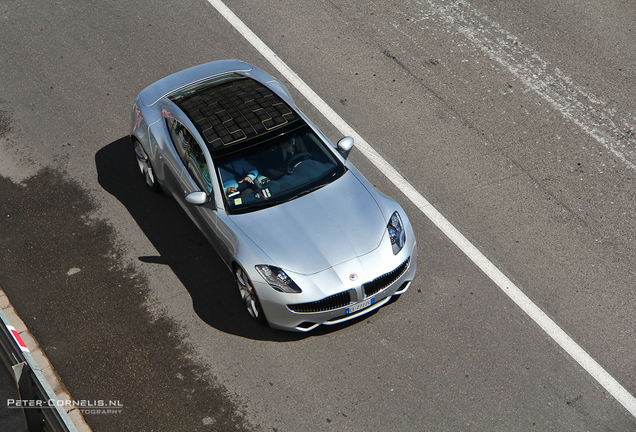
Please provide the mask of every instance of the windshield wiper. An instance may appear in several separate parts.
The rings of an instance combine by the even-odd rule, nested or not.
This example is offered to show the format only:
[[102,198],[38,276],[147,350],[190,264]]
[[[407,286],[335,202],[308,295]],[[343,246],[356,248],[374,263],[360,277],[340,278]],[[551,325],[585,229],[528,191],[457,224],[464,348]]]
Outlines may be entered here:
[[232,212],[236,214],[244,213],[251,210],[256,209],[263,209],[294,200],[295,199],[311,193],[329,184],[330,183],[324,183],[302,191],[295,195],[290,197],[276,198],[270,198],[266,200],[262,201],[255,202],[251,204],[247,205],[241,205],[234,208]]
[[232,209],[232,213],[237,214],[248,212],[254,210],[258,210],[274,206],[288,201],[287,199],[275,199],[269,198],[271,199],[256,202],[246,205],[241,205],[237,206]]
[[323,187],[329,183],[325,183],[319,185],[300,192],[300,193],[297,194],[288,199],[290,201],[295,199],[313,192]]

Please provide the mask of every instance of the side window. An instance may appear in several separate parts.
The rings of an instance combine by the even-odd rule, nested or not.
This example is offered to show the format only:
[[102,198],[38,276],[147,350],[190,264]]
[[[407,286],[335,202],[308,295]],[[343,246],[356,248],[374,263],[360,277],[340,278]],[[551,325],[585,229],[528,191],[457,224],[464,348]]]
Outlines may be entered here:
[[201,146],[192,137],[192,142],[190,155],[188,164],[186,165],[188,170],[194,179],[203,191],[210,192],[212,191],[212,185],[208,166]]
[[189,149],[187,144],[184,138],[184,134],[185,128],[182,124],[172,118],[168,117],[167,116],[166,120],[169,131],[173,144],[183,163],[187,166],[187,162],[189,158]]
[[176,120],[168,117],[166,119],[172,141],[179,156],[193,178],[203,191],[212,192],[212,184],[210,178],[209,171],[202,148],[185,126]]

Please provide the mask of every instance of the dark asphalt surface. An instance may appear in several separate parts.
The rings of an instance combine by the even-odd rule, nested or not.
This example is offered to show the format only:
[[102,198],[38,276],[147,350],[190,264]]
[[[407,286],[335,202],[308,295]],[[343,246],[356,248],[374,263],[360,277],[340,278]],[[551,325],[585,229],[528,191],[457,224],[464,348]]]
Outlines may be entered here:
[[[163,319],[154,319],[147,313],[145,279],[123,263],[110,227],[104,222],[90,217],[93,206],[90,196],[60,173],[45,169],[22,186],[0,177],[0,215],[0,284],[43,349],[76,400],[119,400],[124,406],[122,415],[86,415],[86,420],[95,431],[141,431],[164,430],[166,423],[173,430],[208,430],[211,424],[218,430],[247,430],[242,420],[241,407],[228,401],[222,386],[212,386],[203,377],[205,371],[188,361],[188,352],[173,324]],[[142,200],[167,200],[167,198],[139,194]],[[131,193],[139,192],[141,186],[131,186]],[[147,217],[153,216],[153,207],[149,204]],[[173,214],[179,209],[172,205]]]

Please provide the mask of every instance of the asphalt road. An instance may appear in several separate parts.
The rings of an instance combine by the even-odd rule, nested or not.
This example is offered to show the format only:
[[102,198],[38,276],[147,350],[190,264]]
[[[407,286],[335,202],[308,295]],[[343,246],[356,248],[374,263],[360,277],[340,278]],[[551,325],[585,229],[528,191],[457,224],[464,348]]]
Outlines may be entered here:
[[[149,83],[178,70],[215,59],[240,58],[280,77],[277,71],[204,0],[65,2],[4,2],[0,13],[0,283],[76,400],[121,400],[124,414],[85,416],[95,431],[252,430],[275,431],[464,430],[636,430],[636,419],[523,312],[355,148],[350,158],[372,183],[401,202],[415,226],[419,249],[418,278],[401,299],[356,322],[303,335],[282,333],[252,324],[242,309],[230,273],[173,200],[148,193],[136,172],[127,134],[133,97]],[[448,1],[234,0],[226,4],[305,81],[489,259],[631,394],[636,394],[635,286],[636,68],[636,5],[626,1]],[[335,142],[341,134],[292,88],[299,105]]]

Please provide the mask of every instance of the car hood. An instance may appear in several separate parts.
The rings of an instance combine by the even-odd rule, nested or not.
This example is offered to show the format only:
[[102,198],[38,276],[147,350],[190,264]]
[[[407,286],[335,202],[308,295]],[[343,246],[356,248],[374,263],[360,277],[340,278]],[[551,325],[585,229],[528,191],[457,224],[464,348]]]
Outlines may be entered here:
[[273,264],[289,271],[307,275],[319,272],[351,259],[365,254],[378,247],[386,229],[386,221],[372,195],[351,172],[347,172],[344,176],[332,183],[314,192],[283,204],[247,214],[230,216],[236,225],[264,252],[273,260]]

